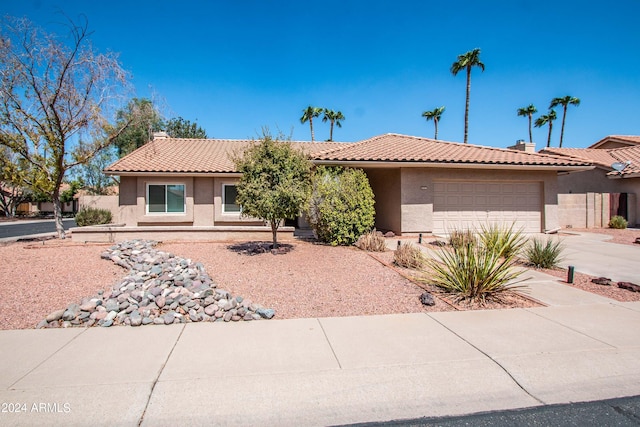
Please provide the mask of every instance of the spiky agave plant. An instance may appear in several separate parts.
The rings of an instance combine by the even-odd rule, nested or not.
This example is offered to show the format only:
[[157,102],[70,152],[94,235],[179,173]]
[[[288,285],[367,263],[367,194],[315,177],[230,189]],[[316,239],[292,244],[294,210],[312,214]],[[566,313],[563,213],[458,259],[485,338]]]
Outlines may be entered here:
[[527,242],[527,239],[523,233],[522,229],[514,230],[515,224],[514,222],[510,226],[498,225],[499,224],[482,225],[479,237],[483,245],[487,250],[498,251],[500,256],[506,257],[512,255],[518,255]]
[[522,280],[516,280],[525,270],[513,269],[516,262],[516,255],[512,252],[505,251],[503,247],[487,248],[481,241],[475,244],[468,243],[453,249],[441,249],[435,257],[428,258],[426,262],[429,271],[423,280],[439,287],[445,291],[454,294],[456,301],[466,301],[483,303],[488,300],[500,300],[502,295],[523,287]]

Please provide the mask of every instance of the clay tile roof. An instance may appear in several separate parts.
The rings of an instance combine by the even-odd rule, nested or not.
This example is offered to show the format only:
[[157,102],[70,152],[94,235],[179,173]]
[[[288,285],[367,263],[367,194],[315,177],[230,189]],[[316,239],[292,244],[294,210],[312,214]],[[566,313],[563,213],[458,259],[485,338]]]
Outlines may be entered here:
[[[541,152],[564,156],[585,161],[589,161],[599,166],[612,171],[608,175],[628,176],[632,174],[640,174],[640,145],[634,145],[630,146],[610,149],[596,149],[588,148],[584,149],[568,148],[546,148]],[[612,170],[611,165],[616,162],[624,163],[630,162],[621,173],[617,171]]]
[[564,167],[569,166],[589,166],[590,162],[559,156],[548,155],[512,150],[442,141],[425,138],[394,134],[386,134],[356,143],[345,145],[324,153],[318,154],[314,159],[323,161],[380,162],[406,162],[461,164],[494,165],[520,165]]
[[634,135],[608,135],[587,148],[600,148],[608,143],[618,143],[629,146],[634,145],[640,145],[640,136]]
[[[143,173],[159,172],[164,173],[232,173],[236,171],[230,155],[248,146],[253,141],[249,140],[197,139],[181,139],[165,138],[163,139],[155,139],[107,167],[104,171],[114,174],[130,172]],[[298,147],[310,155],[332,149],[342,144],[335,142],[293,142],[294,147]]]
[[540,151],[541,153],[564,156],[585,161],[589,161],[599,166],[603,166],[609,168],[611,164],[617,161],[609,152],[609,150],[601,149],[592,149],[588,148],[584,149],[574,148],[546,148]]

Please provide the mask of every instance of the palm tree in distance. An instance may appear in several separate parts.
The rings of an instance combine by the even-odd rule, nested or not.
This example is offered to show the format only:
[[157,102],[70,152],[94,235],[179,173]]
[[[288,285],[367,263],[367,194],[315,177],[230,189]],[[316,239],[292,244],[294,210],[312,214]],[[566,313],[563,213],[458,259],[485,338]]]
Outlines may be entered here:
[[464,144],[468,143],[468,124],[469,102],[471,78],[471,69],[475,66],[479,67],[483,72],[485,68],[484,64],[480,60],[480,49],[476,48],[463,54],[459,55],[457,61],[452,64],[450,71],[455,77],[461,70],[466,70],[466,97],[465,112],[464,135]]
[[549,125],[548,138],[547,143],[547,147],[550,147],[551,135],[552,131],[553,121],[557,119],[557,116],[555,110],[549,110],[548,114],[540,116],[535,122],[535,127],[541,127],[547,124]]
[[435,132],[434,139],[437,140],[438,138],[438,124],[442,114],[445,110],[445,106],[442,106],[430,111],[425,111],[422,113],[422,117],[425,117],[426,121],[433,120],[434,122],[435,128]]
[[325,108],[324,111],[324,115],[322,119],[323,122],[330,121],[330,136],[328,141],[333,141],[333,134],[334,124],[339,127],[342,128],[341,120],[345,120],[344,114],[340,111],[335,112],[335,111]]
[[559,105],[563,105],[563,113],[560,138],[559,147],[560,148],[562,147],[565,124],[566,114],[568,105],[572,105],[579,106],[580,104],[580,99],[576,97],[568,96],[553,98],[550,104],[550,109],[555,107]]
[[303,114],[299,121],[303,124],[308,121],[310,123],[311,139],[312,143],[314,141],[313,118],[317,117],[322,113],[323,109],[319,107],[308,106],[308,107],[302,110]]
[[529,124],[528,128],[529,132],[530,142],[534,142],[532,140],[532,118],[533,114],[537,112],[537,108],[532,104],[530,104],[530,105],[526,107],[520,108],[517,110],[517,115],[520,116],[524,117],[528,117],[528,124]]

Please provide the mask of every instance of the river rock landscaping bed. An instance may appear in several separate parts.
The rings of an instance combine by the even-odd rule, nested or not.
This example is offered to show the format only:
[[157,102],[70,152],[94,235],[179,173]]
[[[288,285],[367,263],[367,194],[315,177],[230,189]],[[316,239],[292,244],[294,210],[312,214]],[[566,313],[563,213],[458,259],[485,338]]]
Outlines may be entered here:
[[275,311],[261,306],[239,296],[234,297],[227,290],[219,289],[207,273],[203,264],[155,249],[156,241],[135,240],[120,243],[103,252],[101,257],[129,270],[127,276],[107,290],[100,291],[95,295],[51,313],[35,327],[40,328],[103,326],[122,325],[138,326],[152,324],[169,324],[208,321],[248,321],[273,318]]

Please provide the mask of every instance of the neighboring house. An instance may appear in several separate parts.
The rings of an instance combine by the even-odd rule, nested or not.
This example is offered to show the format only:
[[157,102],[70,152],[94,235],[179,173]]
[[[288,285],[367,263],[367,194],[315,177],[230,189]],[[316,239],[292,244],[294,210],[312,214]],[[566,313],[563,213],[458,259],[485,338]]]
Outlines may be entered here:
[[[558,228],[557,174],[588,170],[592,168],[589,162],[550,155],[448,142],[395,134],[386,134],[356,143],[321,143],[293,142],[294,146],[306,152],[315,164],[338,165],[362,168],[368,175],[376,200],[376,228],[402,234],[425,233],[446,233],[454,228],[476,227],[487,222],[512,223],[528,232],[539,232]],[[130,230],[202,230],[219,228],[228,231],[233,227],[262,226],[262,221],[241,216],[239,207],[235,202],[235,186],[240,176],[229,155],[246,147],[252,141],[242,140],[206,140],[157,138],[105,169],[105,173],[120,176],[119,222]]]
[[[627,136],[613,135],[606,137],[587,148],[582,149],[572,148],[544,148],[541,153],[564,157],[571,159],[591,162],[595,165],[595,169],[577,174],[562,175],[558,176],[558,194],[608,193],[613,195],[609,201],[611,214],[620,214],[629,220],[630,224],[637,224],[640,211],[640,136]],[[619,170],[614,169],[615,165]]]

